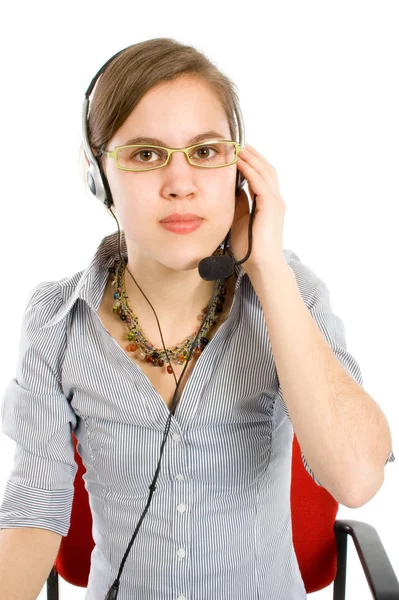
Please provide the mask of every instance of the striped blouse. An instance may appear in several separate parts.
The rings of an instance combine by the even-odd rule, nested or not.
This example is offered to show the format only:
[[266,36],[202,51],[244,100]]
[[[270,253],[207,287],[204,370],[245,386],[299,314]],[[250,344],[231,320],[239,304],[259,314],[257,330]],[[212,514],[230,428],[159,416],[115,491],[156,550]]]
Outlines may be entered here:
[[[247,273],[237,264],[235,294],[229,315],[201,354],[185,386],[175,412],[164,451],[157,488],[122,572],[118,600],[306,600],[306,594],[293,545],[290,505],[290,494],[293,430],[278,378],[262,309]],[[40,283],[31,292],[24,314],[16,375],[6,388],[1,409],[3,433],[16,443],[14,466],[8,478],[0,508],[0,528],[34,527],[48,529],[66,537],[69,529],[76,468],[71,429],[78,440],[77,449],[86,469],[84,479],[92,513],[94,546],[85,600],[103,600],[117,575],[119,565],[146,504],[169,411],[165,403],[141,369],[124,352],[103,325],[97,313],[109,275],[108,269],[118,255],[117,232],[104,237],[87,269],[57,281]],[[285,259],[293,270],[304,301],[338,359],[359,384],[363,385],[358,363],[347,350],[343,322],[331,310],[327,285],[290,250],[284,250]],[[310,476],[320,485],[303,456],[304,465]],[[127,257],[125,238],[122,230],[122,254]],[[396,460],[392,452],[387,462]]]

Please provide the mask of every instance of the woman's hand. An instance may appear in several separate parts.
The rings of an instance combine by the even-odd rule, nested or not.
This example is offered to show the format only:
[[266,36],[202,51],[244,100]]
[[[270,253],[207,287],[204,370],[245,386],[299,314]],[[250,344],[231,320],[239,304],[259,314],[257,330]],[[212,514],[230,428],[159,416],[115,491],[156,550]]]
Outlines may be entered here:
[[[242,265],[250,278],[278,263],[285,262],[283,251],[283,232],[286,204],[281,198],[276,171],[272,165],[258,152],[247,143],[245,147],[238,155],[237,166],[247,180],[252,202],[256,193],[256,207],[252,227],[252,248],[251,255]],[[236,206],[235,214],[231,230],[231,248],[236,260],[242,260],[248,251],[248,237],[249,211],[248,196],[244,189],[241,189]]]

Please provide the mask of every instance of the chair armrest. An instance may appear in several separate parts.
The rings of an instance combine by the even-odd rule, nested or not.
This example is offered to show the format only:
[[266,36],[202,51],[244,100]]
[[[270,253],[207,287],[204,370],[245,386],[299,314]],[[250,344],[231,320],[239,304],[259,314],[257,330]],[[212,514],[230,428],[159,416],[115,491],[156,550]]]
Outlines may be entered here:
[[54,565],[47,579],[47,600],[59,600],[59,578],[58,573]]
[[345,600],[345,594],[347,551],[347,536],[351,535],[353,539],[364,573],[373,596],[377,600],[399,600],[399,583],[376,529],[367,523],[354,520],[342,520],[336,519],[334,526],[337,544],[337,574],[334,583],[333,600]]

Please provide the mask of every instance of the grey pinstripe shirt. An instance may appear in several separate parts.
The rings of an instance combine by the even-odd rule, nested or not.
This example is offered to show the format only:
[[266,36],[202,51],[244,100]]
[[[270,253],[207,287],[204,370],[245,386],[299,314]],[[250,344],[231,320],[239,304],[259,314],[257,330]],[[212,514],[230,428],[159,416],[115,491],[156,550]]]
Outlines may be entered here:
[[[292,541],[290,494],[293,429],[280,387],[262,309],[248,277],[238,264],[234,300],[229,315],[198,360],[177,406],[164,452],[156,493],[123,569],[118,600],[288,600],[304,600],[306,596]],[[64,536],[68,533],[76,470],[71,428],[78,440],[78,451],[86,468],[84,479],[92,511],[94,548],[85,600],[103,600],[117,573],[120,562],[148,498],[148,488],[155,471],[168,410],[160,395],[137,365],[131,361],[103,326],[97,313],[109,274],[108,270],[117,254],[117,232],[103,239],[87,269],[57,281],[40,283],[30,294],[23,321],[16,377],[10,381],[3,398],[1,411],[3,433],[16,442],[15,464],[8,478],[0,510],[0,528],[33,527],[49,529]],[[285,259],[294,271],[302,297],[338,359],[359,384],[363,385],[359,365],[346,348],[343,322],[331,310],[327,285],[290,250],[284,250]],[[308,474],[320,485],[303,457]],[[122,231],[122,250],[126,257],[126,246]]]

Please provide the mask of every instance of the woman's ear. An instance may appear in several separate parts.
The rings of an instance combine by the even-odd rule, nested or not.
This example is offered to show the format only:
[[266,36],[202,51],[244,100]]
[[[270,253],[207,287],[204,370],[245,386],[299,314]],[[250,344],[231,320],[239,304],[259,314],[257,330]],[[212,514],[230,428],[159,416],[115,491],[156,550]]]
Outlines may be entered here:
[[245,190],[241,189],[239,194],[236,199],[234,221],[250,213],[249,208],[248,196]]

